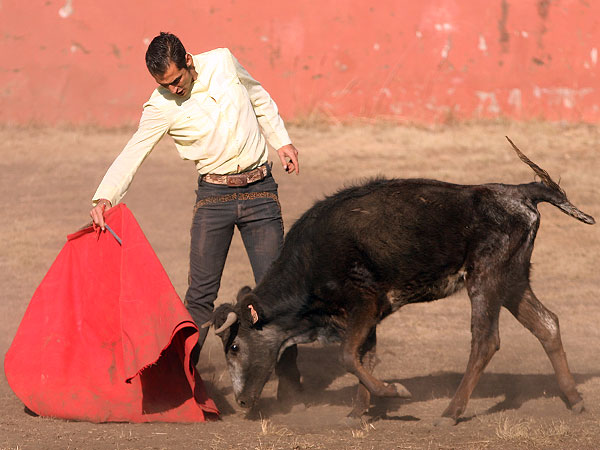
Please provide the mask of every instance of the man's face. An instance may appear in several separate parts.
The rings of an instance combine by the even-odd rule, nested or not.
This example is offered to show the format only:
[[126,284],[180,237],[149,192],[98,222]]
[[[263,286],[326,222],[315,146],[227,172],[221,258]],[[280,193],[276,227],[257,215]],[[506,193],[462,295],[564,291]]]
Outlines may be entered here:
[[195,71],[193,67],[193,61],[191,55],[187,54],[186,59],[187,67],[180,70],[172,60],[164,74],[155,76],[154,77],[158,84],[169,90],[173,94],[183,97],[190,93],[192,84],[195,78]]

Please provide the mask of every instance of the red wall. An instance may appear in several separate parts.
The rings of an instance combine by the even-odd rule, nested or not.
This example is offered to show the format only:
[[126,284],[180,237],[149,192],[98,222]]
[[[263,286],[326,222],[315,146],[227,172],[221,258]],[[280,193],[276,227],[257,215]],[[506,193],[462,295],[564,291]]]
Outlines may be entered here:
[[316,113],[338,118],[361,117],[394,117],[404,121],[428,123],[457,119],[503,117],[596,122],[600,117],[599,57],[600,43],[600,1],[592,0],[299,0],[293,1],[201,0],[0,0],[0,123],[63,123],[114,125],[137,123],[142,106],[155,85],[144,67],[144,55],[148,42],[161,30],[178,34],[190,52],[197,53],[217,47],[229,47],[248,70],[265,85],[277,102],[285,119],[301,117]]

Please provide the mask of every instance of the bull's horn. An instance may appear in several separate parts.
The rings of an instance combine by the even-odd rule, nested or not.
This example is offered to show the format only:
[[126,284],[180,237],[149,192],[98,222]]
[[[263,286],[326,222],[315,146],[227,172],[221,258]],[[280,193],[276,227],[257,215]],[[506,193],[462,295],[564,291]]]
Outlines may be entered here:
[[214,321],[212,319],[208,321],[201,325],[200,328],[207,328],[213,325]]
[[225,321],[222,326],[215,330],[215,334],[219,334],[223,332],[232,325],[238,320],[237,315],[235,312],[229,312]]

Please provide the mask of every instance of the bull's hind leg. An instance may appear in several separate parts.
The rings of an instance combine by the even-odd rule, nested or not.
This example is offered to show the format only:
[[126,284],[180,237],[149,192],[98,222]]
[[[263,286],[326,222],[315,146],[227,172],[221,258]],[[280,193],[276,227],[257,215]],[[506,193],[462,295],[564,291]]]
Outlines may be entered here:
[[455,424],[465,410],[469,399],[485,368],[500,346],[500,342],[498,326],[500,305],[502,302],[500,298],[498,286],[484,285],[481,281],[482,277],[471,277],[467,282],[467,288],[471,302],[472,311],[471,324],[472,341],[470,355],[465,373],[449,405],[443,413],[441,417],[448,418]]
[[569,369],[560,334],[558,317],[543,305],[528,286],[522,297],[515,302],[507,302],[506,307],[525,328],[538,338],[549,358],[554,369],[560,389],[566,398],[569,405],[573,411],[578,413],[583,410],[583,399],[577,391],[574,379]]

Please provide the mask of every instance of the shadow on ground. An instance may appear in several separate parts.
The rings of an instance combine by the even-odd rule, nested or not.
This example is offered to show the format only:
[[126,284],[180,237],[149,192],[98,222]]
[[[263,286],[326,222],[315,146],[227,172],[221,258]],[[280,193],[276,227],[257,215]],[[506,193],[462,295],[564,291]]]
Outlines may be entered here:
[[[298,364],[301,372],[304,391],[295,403],[310,406],[324,405],[345,406],[350,411],[357,386],[346,386],[335,389],[328,389],[332,382],[347,373],[337,359],[337,347],[331,346],[323,347],[303,347],[300,352]],[[559,397],[567,404],[560,391],[554,374],[484,373],[470,398],[491,398],[504,396],[503,400],[490,408],[485,414],[518,409],[527,401],[543,398]],[[400,382],[412,393],[412,399],[373,398],[369,416],[394,420],[420,420],[411,416],[398,416],[394,415],[402,405],[415,402],[425,402],[435,399],[445,398],[451,399],[460,382],[464,373],[452,372],[440,372],[429,375],[398,379],[385,379],[386,382]],[[240,412],[233,398],[231,387],[216,390],[210,382],[206,382],[208,390],[224,416]],[[263,418],[282,413],[288,412],[293,405],[280,405],[274,397],[263,396],[258,403],[257,408],[248,418]],[[582,384],[593,378],[600,377],[600,372],[589,374],[573,374],[577,385]]]

